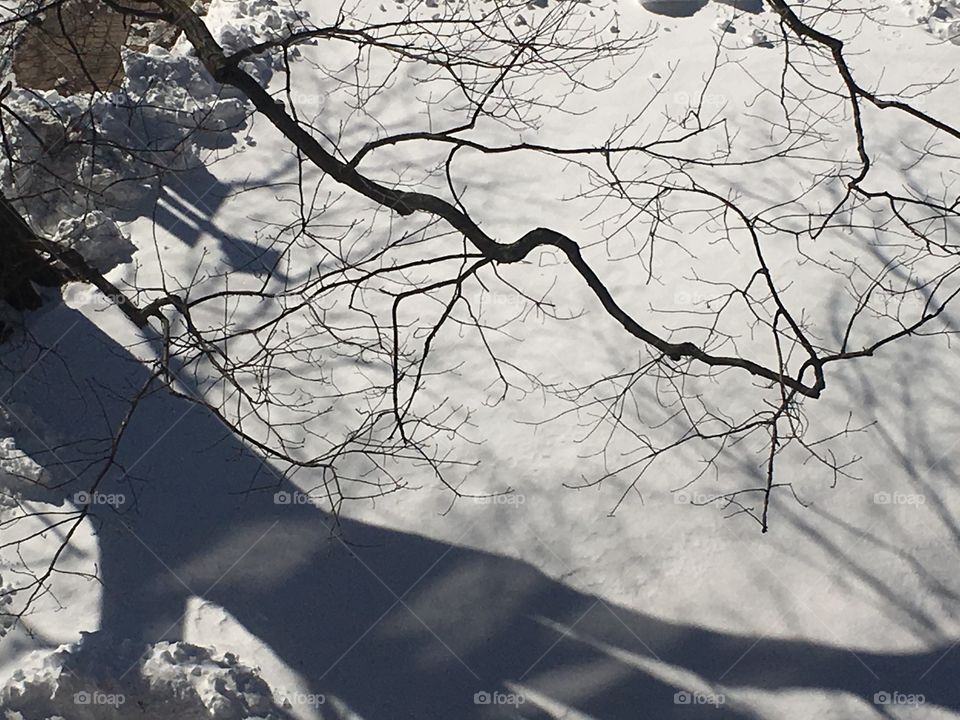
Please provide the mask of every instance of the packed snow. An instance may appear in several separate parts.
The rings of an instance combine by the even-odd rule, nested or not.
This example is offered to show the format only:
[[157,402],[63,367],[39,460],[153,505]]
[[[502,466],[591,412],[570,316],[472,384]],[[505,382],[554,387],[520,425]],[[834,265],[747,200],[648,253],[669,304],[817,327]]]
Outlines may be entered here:
[[275,704],[270,689],[254,669],[243,665],[231,652],[223,653],[182,642],[161,642],[143,649],[127,641],[118,643],[97,633],[87,633],[79,642],[61,647],[50,653],[33,653],[0,691],[0,703],[6,720],[48,720],[56,718],[75,720],[124,720],[135,718],[147,720],[168,720],[173,717],[185,720],[279,720],[288,714]]

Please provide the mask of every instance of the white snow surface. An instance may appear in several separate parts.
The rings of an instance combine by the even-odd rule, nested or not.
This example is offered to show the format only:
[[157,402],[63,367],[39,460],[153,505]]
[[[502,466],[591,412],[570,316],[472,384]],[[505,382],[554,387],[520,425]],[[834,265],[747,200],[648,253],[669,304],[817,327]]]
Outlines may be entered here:
[[[863,480],[834,486],[814,477],[804,488],[805,507],[778,505],[775,531],[760,541],[754,527],[689,502],[708,495],[695,487],[675,494],[684,459],[671,460],[625,512],[606,516],[626,481],[574,493],[561,487],[601,465],[569,440],[581,430],[573,420],[535,429],[523,422],[549,415],[535,397],[515,397],[497,408],[480,408],[472,420],[498,455],[468,476],[468,489],[479,493],[515,489],[512,500],[459,503],[451,512],[446,492],[417,477],[418,489],[343,509],[349,522],[403,547],[383,567],[399,566],[416,554],[425,569],[447,552],[465,558],[459,572],[396,589],[396,599],[434,633],[476,626],[473,649],[516,630],[506,618],[482,615],[490,600],[506,596],[525,612],[525,599],[573,595],[643,619],[611,622],[631,651],[592,636],[589,611],[564,618],[530,617],[541,627],[556,627],[558,647],[590,647],[589,661],[512,678],[506,687],[552,718],[588,718],[574,709],[580,695],[602,694],[641,673],[690,697],[715,698],[753,718],[960,718],[954,708],[885,703],[844,685],[839,667],[875,667],[899,657],[917,674],[950,656],[960,631],[955,570],[960,499],[955,475],[957,419],[949,396],[960,362],[933,343],[891,352],[832,377],[832,393],[812,411],[813,419],[842,426],[853,407],[859,423],[879,426],[850,440]],[[278,508],[251,503],[246,509],[258,522],[232,515],[171,573],[216,584],[235,560],[240,566],[224,594],[184,621],[196,644],[159,642],[147,649],[92,631],[77,642],[78,627],[96,632],[96,611],[84,613],[81,601],[96,585],[77,577],[57,579],[57,601],[28,619],[42,641],[17,629],[0,646],[0,667],[10,679],[0,692],[4,720],[286,717],[268,685],[284,684],[285,694],[319,692],[305,668],[338,620],[311,614],[306,596],[301,617],[263,621],[242,604],[265,585],[286,608],[288,587],[323,589],[342,578],[304,581],[318,565],[319,535],[304,524],[302,507],[288,528]],[[53,144],[92,121],[109,133],[147,138],[167,164],[189,169],[207,161],[243,130],[251,145],[213,170],[219,181],[238,184],[284,157],[286,147],[269,128],[249,128],[247,104],[214,86],[182,41],[174,49],[124,54],[127,79],[122,92],[96,101],[15,91],[6,101],[38,121],[41,138]],[[197,241],[188,247],[172,232],[77,196],[69,202],[36,200],[30,218],[123,278],[135,254],[142,278],[190,277],[208,252],[217,268],[229,259],[209,229],[196,223]],[[688,107],[716,49],[716,38],[761,73],[778,30],[769,13],[745,16],[726,6],[712,5],[692,17],[661,19],[656,42],[600,126],[621,119],[639,90],[670,75],[673,60],[682,60],[666,99]],[[893,21],[865,39],[874,69],[886,62],[894,83],[932,82],[957,61],[960,3],[906,1],[886,16],[906,18],[903,28]],[[609,337],[617,331],[595,313],[557,339],[541,318],[524,318],[525,345],[514,345],[512,357],[527,367],[547,359],[555,373],[589,377],[607,367],[597,348],[616,360],[630,354]],[[504,235],[542,216],[576,225],[578,214],[531,191],[551,168],[532,164],[474,178],[494,182],[497,195],[477,202]],[[296,18],[286,3],[213,0],[206,21],[229,50],[275,36]],[[692,644],[692,654],[730,653],[730,670],[763,648],[771,685],[719,681],[684,667],[684,658],[644,655],[645,633]],[[109,190],[107,205],[122,208],[157,190],[158,177],[143,180],[144,165],[118,154],[95,184]],[[69,323],[85,321],[149,355],[116,311],[98,305],[87,289],[69,289]],[[253,241],[245,227],[276,209],[276,192],[270,188],[212,209],[219,227]],[[0,477],[16,489],[40,481],[44,470],[7,437],[0,439]],[[417,645],[418,653],[388,662],[433,669],[439,686],[456,659]],[[615,27],[618,34],[643,28],[652,18],[638,3],[620,1]],[[707,109],[743,108],[751,89],[734,88],[700,98]],[[817,681],[807,685],[776,685],[777,664],[810,666]],[[78,567],[95,568],[102,539],[89,527],[76,552]],[[392,614],[373,634],[386,645],[414,632]],[[179,249],[179,266],[161,270],[149,262],[155,236],[164,248]],[[49,161],[55,174],[86,173],[83,156],[64,153]],[[563,280],[554,257],[540,257],[535,271],[544,285]],[[682,304],[708,302],[693,285],[661,290]],[[931,112],[957,111],[948,87],[924,102]],[[13,175],[6,169],[3,182],[44,191],[48,179]],[[247,63],[265,85],[276,69],[276,56]],[[172,458],[166,471],[181,477],[194,471],[195,461]],[[303,718],[323,717],[319,703],[304,703],[292,713]],[[636,277],[610,265],[611,285],[631,285]],[[263,675],[239,662],[233,654],[266,659]],[[34,138],[13,131],[13,145],[35,154]],[[395,105],[380,119],[401,124],[408,108]],[[237,558],[252,546],[259,565],[247,571]],[[512,22],[525,25],[545,3],[535,2]],[[571,290],[568,311],[588,306],[589,300]],[[198,532],[185,520],[167,530],[172,536]],[[831,301],[808,285],[812,308]],[[320,16],[331,9],[318,0],[302,4]],[[309,83],[293,92],[304,98],[319,94]],[[462,378],[452,377],[441,392],[455,393]],[[36,506],[57,510],[65,506],[36,497]],[[916,499],[908,504],[889,501],[899,491]],[[890,697],[909,694],[909,687],[889,686]],[[289,650],[289,634],[303,640],[298,652]],[[38,320],[58,329],[53,311]],[[337,717],[352,717],[347,696]],[[384,680],[374,675],[355,679],[358,685]],[[808,480],[805,465],[787,471]],[[570,134],[589,132],[589,123],[580,123]],[[445,3],[426,1],[430,14]]]
[[160,720],[175,718],[186,720],[278,720],[286,715],[274,702],[269,688],[255,670],[240,663],[234,655],[181,642],[161,642],[142,649],[129,642],[118,643],[97,633],[90,633],[77,643],[62,646],[50,653],[34,653],[0,691],[0,706],[5,720],[125,720],[129,719]]

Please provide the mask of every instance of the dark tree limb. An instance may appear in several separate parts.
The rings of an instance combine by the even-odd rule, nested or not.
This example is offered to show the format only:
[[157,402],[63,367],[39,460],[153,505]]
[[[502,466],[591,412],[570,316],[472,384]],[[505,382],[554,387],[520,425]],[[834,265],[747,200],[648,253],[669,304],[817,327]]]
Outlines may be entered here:
[[42,304],[42,299],[34,286],[49,287],[59,287],[69,279],[68,275],[56,267],[39,251],[37,238],[24,220],[4,195],[0,192],[0,297],[11,306],[20,310],[35,309]]
[[198,57],[215,80],[240,90],[262,114],[320,169],[335,180],[403,216],[424,212],[441,218],[458,231],[488,259],[505,264],[521,262],[537,247],[552,246],[562,251],[593,292],[609,315],[619,322],[629,333],[675,361],[692,359],[713,367],[741,368],[760,378],[779,384],[808,397],[820,397],[821,385],[809,385],[793,377],[743,358],[712,355],[690,342],[670,342],[644,327],[619,306],[603,283],[585,260],[577,243],[562,233],[546,228],[534,228],[512,243],[500,243],[489,236],[463,211],[444,199],[425,193],[403,191],[387,187],[363,175],[352,165],[339,159],[327,150],[308,132],[248,73],[224,53],[202,20],[184,0],[161,0],[157,3],[167,14],[167,21],[178,26],[194,47]]

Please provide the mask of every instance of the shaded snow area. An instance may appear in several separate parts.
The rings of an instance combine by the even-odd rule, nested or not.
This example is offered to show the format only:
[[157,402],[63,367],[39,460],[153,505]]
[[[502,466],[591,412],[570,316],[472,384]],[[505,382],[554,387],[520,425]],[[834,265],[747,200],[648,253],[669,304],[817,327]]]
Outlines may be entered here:
[[81,642],[63,646],[50,653],[31,656],[0,691],[0,706],[4,711],[4,720],[133,720],[279,720],[287,714],[274,703],[270,689],[254,669],[244,666],[231,653],[219,654],[212,650],[180,642],[160,642],[143,650],[129,642],[118,644],[96,633],[85,635]]

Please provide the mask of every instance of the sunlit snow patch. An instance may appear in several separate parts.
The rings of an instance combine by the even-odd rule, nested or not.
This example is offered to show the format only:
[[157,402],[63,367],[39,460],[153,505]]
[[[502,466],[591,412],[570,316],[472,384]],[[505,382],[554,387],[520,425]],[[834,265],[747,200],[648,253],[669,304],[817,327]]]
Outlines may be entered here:
[[38,654],[0,690],[0,706],[5,712],[4,720],[38,720],[60,717],[76,720],[167,720],[172,717],[181,720],[280,720],[289,716],[274,701],[271,690],[255,670],[242,664],[230,653],[216,654],[213,650],[181,642],[161,642],[147,647],[144,653],[131,643],[118,646],[99,633],[85,635],[80,643],[62,646],[46,655]]

